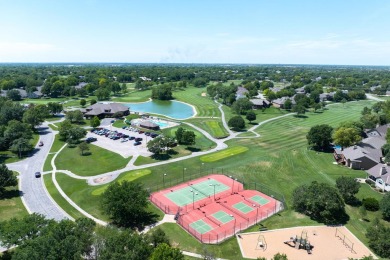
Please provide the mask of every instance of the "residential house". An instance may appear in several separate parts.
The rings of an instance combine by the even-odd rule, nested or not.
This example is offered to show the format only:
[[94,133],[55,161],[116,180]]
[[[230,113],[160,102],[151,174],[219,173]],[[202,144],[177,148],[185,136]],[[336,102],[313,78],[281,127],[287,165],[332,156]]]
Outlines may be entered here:
[[108,117],[112,117],[115,113],[122,112],[124,116],[129,115],[130,112],[128,107],[122,104],[116,103],[97,103],[88,107],[84,110],[81,110],[86,118],[89,119],[95,116],[99,117],[100,118]]
[[253,104],[252,108],[255,109],[268,108],[271,104],[268,100],[264,99],[250,99],[250,102],[254,103]]
[[306,92],[304,88],[305,87],[303,87],[295,89],[295,93],[298,94],[306,94]]
[[369,178],[375,181],[375,186],[380,189],[387,191],[390,191],[390,167],[386,164],[378,164],[373,167],[369,169],[366,171],[368,174]]
[[329,101],[333,100],[333,98],[336,92],[331,92],[329,93],[321,93],[319,96],[321,102],[325,101]]
[[287,100],[291,100],[292,104],[294,105],[296,104],[295,100],[291,97],[283,97],[276,99],[272,101],[273,106],[279,108],[284,108],[284,104]]
[[246,88],[238,86],[240,87],[237,88],[236,95],[236,100],[237,100],[241,98],[245,98],[247,93],[249,93],[249,92]]

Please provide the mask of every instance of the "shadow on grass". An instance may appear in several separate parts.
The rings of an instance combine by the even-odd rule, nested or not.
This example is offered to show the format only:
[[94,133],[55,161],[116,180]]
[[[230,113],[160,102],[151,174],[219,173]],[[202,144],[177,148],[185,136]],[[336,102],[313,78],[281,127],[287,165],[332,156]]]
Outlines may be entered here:
[[186,147],[185,149],[192,152],[199,152],[202,150],[200,148],[194,147]]
[[169,160],[172,157],[168,154],[153,154],[151,157],[151,158],[156,160],[161,161]]
[[254,125],[258,125],[258,123],[254,122],[250,122],[247,124]]
[[22,194],[21,193],[20,191],[16,189],[11,189],[13,190],[5,190],[3,194],[2,195],[1,197],[0,195],[0,199],[10,199],[18,197]]
[[308,118],[308,116],[304,115],[294,115],[294,117],[299,118],[303,118],[301,119]]

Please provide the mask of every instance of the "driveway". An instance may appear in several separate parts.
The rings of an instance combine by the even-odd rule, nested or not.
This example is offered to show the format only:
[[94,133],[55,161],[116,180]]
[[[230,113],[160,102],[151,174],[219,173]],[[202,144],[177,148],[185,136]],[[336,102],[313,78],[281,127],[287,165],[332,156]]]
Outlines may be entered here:
[[21,194],[21,198],[29,213],[37,213],[45,215],[47,218],[52,219],[59,220],[67,218],[71,219],[72,218],[60,208],[58,206],[49,195],[43,181],[43,177],[37,179],[34,174],[36,172],[42,172],[44,163],[54,140],[54,135],[51,129],[45,124],[38,128],[40,139],[45,145],[41,147],[37,146],[31,156],[21,161],[13,163],[7,164],[7,167],[12,170],[16,171],[20,173],[19,178]]

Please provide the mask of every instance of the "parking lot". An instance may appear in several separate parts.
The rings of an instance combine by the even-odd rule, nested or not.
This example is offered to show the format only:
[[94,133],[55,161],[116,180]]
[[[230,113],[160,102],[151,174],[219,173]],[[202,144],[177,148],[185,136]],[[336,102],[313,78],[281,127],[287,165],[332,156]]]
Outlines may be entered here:
[[[147,142],[151,140],[152,137],[139,132],[136,129],[129,127],[126,129],[117,128],[110,125],[105,125],[98,128],[92,132],[90,130],[87,134],[87,140],[91,140],[91,138],[95,138],[98,140],[91,142],[95,145],[119,154],[125,158],[136,155],[146,156],[150,156],[153,154],[148,151],[146,146]],[[143,138],[140,140],[137,138]]]

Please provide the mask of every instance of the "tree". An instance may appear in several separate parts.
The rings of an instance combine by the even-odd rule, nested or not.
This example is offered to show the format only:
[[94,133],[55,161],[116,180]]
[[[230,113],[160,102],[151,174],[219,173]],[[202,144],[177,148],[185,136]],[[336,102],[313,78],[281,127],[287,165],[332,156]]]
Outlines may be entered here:
[[228,122],[228,126],[233,128],[234,129],[241,129],[245,128],[245,123],[244,119],[240,116],[235,116],[231,118]]
[[22,137],[12,141],[10,148],[9,148],[11,152],[12,152],[19,155],[19,158],[22,158],[22,155],[33,150],[33,146],[28,139]]
[[196,136],[194,132],[192,131],[187,130],[185,131],[184,132],[181,140],[181,144],[188,145],[194,145],[196,141]]
[[185,132],[185,129],[182,127],[180,127],[176,130],[178,131],[175,131],[176,140],[180,143],[181,139],[182,140],[184,132]]
[[287,255],[285,254],[277,253],[277,255],[276,253],[272,259],[273,260],[288,260]]
[[173,99],[172,92],[172,87],[168,84],[163,84],[152,88],[152,92],[151,97],[152,99],[163,100],[169,100]]
[[355,128],[350,128],[340,127],[334,132],[333,137],[334,143],[342,146],[343,147],[347,147],[357,143],[358,142],[363,138],[359,135],[359,134]]
[[78,145],[80,146],[78,146],[82,156],[83,156],[85,152],[90,150],[89,146],[86,142],[82,142]]
[[90,105],[93,105],[97,103],[98,102],[94,99],[91,99],[90,101]]
[[234,102],[231,107],[233,111],[239,115],[241,114],[245,114],[248,110],[252,109],[253,103],[247,98],[240,98]]
[[283,109],[290,110],[292,108],[292,104],[293,105],[291,100],[289,99],[288,98],[285,102],[283,107],[285,108]]
[[100,119],[96,116],[94,116],[94,117],[90,119],[90,126],[94,128],[98,127],[100,124]]
[[313,145],[318,148],[324,149],[328,148],[330,144],[332,141],[332,133],[333,129],[331,126],[324,124],[320,125],[316,125],[311,128],[306,136],[309,145]]
[[121,87],[119,83],[115,81],[111,83],[111,91],[115,93],[116,94],[121,91]]
[[250,120],[250,123],[255,120],[256,120],[256,114],[252,111],[248,111],[246,115],[246,118],[249,122]]
[[0,199],[4,193],[6,187],[16,186],[17,184],[17,179],[16,177],[11,170],[9,170],[7,166],[4,164],[0,164]]
[[362,201],[362,205],[369,211],[378,211],[380,207],[379,202],[377,199],[369,197],[370,198],[364,198]]
[[367,229],[366,236],[367,237],[369,241],[368,243],[370,248],[378,255],[383,258],[390,258],[390,228],[386,227],[381,223],[378,221],[374,221],[377,222]]
[[306,110],[304,106],[300,104],[298,104],[294,106],[292,110],[292,112],[296,112],[298,116],[305,114]]
[[161,153],[166,150],[167,144],[167,139],[163,136],[159,136],[149,141],[147,144],[148,151],[152,152],[153,154],[157,155]]
[[75,110],[73,111],[68,111],[66,114],[65,118],[69,120],[73,123],[78,123],[78,124],[82,122],[83,122],[83,115],[81,111],[79,110]]
[[47,105],[49,113],[54,114],[60,113],[63,109],[63,108],[62,104],[53,102],[49,102]]
[[97,95],[98,100],[105,100],[109,99],[110,95],[110,91],[107,89],[103,87],[98,88],[95,92],[96,97]]
[[345,205],[343,200],[337,189],[325,183],[319,183],[314,181],[309,185],[303,185],[296,188],[293,192],[293,206],[296,211],[307,215],[311,218],[319,222],[322,222],[326,224],[338,224],[345,223],[348,217],[345,212]]
[[147,212],[148,202],[148,193],[140,183],[126,181],[120,182],[122,183],[117,182],[110,184],[101,196],[102,200],[101,203],[103,211],[109,216],[113,223],[118,225],[118,226],[131,228],[142,227],[147,223],[151,221],[151,214]]
[[150,260],[184,260],[184,256],[180,250],[181,249],[175,248],[173,248],[168,245],[164,243],[158,245],[151,255]]
[[387,192],[382,199],[380,203],[380,207],[382,212],[383,218],[387,220],[390,220],[390,192]]
[[30,124],[32,128],[33,128],[40,125],[40,124],[44,122],[45,118],[49,117],[49,111],[47,107],[43,105],[36,105],[38,106],[33,106],[28,108],[23,115],[23,122],[26,123]]
[[148,239],[155,249],[159,244],[164,243],[168,245],[170,245],[170,243],[168,237],[167,237],[165,232],[160,228],[157,228],[153,230],[148,237]]
[[80,102],[80,104],[83,108],[86,104],[86,100],[85,99],[81,99]]
[[339,177],[336,181],[336,186],[344,200],[347,204],[352,204],[356,202],[357,200],[355,196],[359,191],[360,187],[360,183],[356,181],[353,177],[347,177],[341,176],[343,177]]
[[7,93],[7,97],[13,101],[20,101],[22,99],[21,96],[20,92],[19,91],[15,89],[10,89],[12,90],[8,90]]
[[65,141],[72,144],[76,143],[82,138],[86,135],[86,130],[82,128],[73,126],[70,121],[71,120],[66,120],[61,123],[60,123],[58,128],[59,132],[60,140]]

